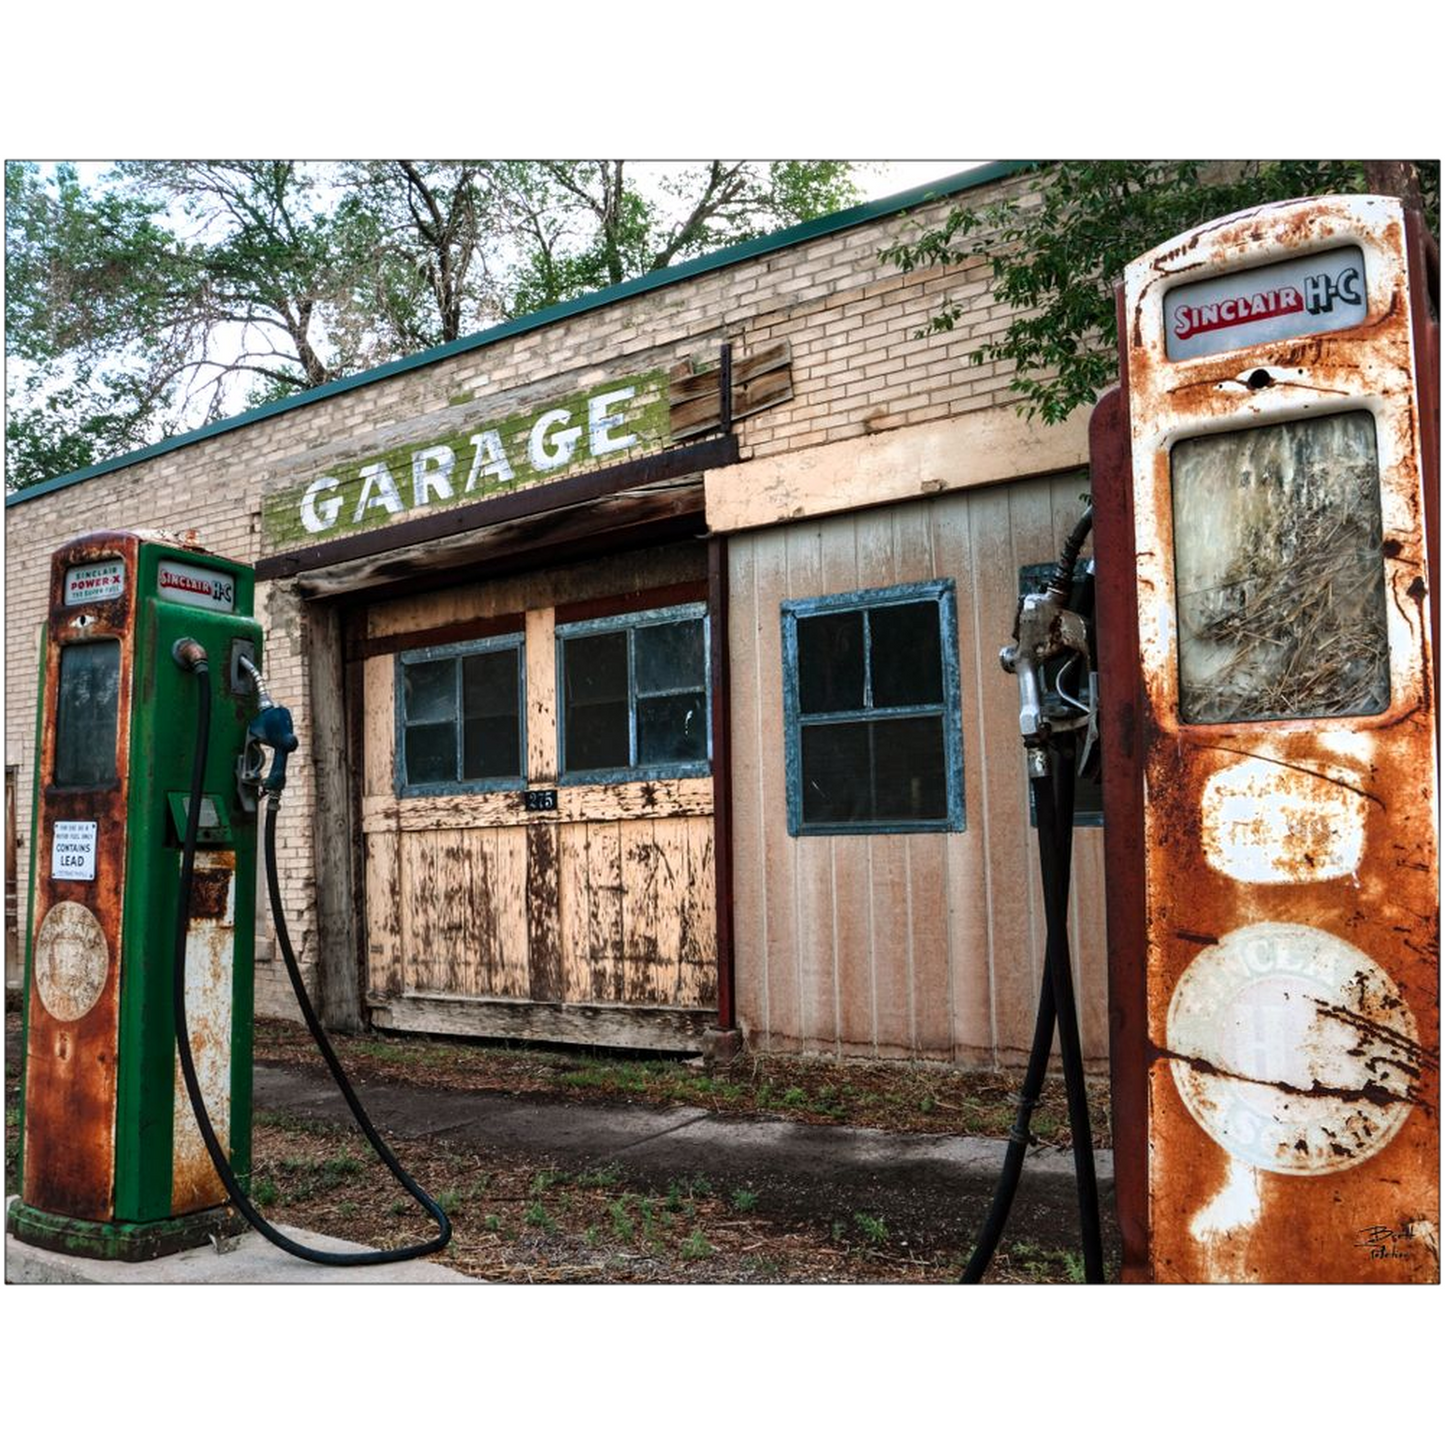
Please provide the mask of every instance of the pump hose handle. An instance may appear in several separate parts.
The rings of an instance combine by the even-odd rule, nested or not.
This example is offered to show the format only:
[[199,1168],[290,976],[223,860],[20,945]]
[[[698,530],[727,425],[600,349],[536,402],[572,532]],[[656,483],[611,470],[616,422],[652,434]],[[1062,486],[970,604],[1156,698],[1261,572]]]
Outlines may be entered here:
[[355,1266],[400,1262],[441,1250],[450,1240],[453,1226],[439,1204],[413,1179],[381,1137],[357,1097],[324,1032],[301,978],[282,910],[276,858],[275,831],[286,757],[297,746],[289,712],[272,704],[253,669],[264,710],[257,722],[265,725],[257,735],[276,749],[276,763],[266,782],[268,797],[265,840],[268,892],[283,960],[303,1018],[356,1122],[389,1171],[436,1222],[437,1234],[419,1243],[390,1249],[343,1252],[316,1250],[290,1239],[267,1222],[248,1198],[210,1121],[192,1054],[186,1011],[186,951],[198,826],[210,732],[211,692],[208,661],[204,648],[192,639],[184,639],[173,648],[173,658],[183,670],[192,672],[198,680],[197,730],[182,855],[173,957],[172,1000],[176,1044],[183,1078],[201,1136],[217,1173],[237,1211],[268,1241],[297,1258],[324,1265]]
[[273,750],[272,766],[263,783],[263,791],[277,799],[285,786],[285,775],[288,756],[299,746],[289,709],[273,704],[264,708],[248,726],[247,735]]

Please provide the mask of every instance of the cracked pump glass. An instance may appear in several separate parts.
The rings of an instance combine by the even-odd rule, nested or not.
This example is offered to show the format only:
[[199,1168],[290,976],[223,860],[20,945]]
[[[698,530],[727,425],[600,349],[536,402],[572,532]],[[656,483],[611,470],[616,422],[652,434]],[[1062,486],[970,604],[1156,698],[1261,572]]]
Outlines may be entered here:
[[1374,417],[1366,410],[1180,440],[1171,455],[1181,721],[1192,724],[1379,714],[1389,705],[1389,668],[1379,473]]

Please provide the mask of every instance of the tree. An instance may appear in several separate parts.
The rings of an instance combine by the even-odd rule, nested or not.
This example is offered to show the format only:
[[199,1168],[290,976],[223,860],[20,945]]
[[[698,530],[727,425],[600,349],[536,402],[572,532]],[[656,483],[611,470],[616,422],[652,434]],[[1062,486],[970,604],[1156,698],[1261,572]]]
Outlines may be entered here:
[[779,162],[768,164],[714,161],[702,166],[673,169],[661,175],[652,194],[630,181],[623,161],[550,161],[501,167],[499,195],[520,257],[508,280],[505,302],[509,314],[525,314],[602,287],[847,206],[859,198],[849,162]]
[[[1090,406],[1118,375],[1114,287],[1129,260],[1207,220],[1263,203],[1312,195],[1367,192],[1387,178],[1356,161],[1256,161],[1227,164],[1203,162],[1104,161],[1050,163],[1039,166],[1034,183],[1018,196],[975,209],[955,205],[938,225],[923,229],[879,254],[904,270],[985,259],[992,269],[995,297],[1015,310],[1004,332],[970,354],[972,364],[995,360],[1016,368],[1011,387],[1023,398],[1020,409],[1049,423],[1060,422],[1081,406]],[[1437,234],[1439,225],[1439,163],[1418,162],[1416,168],[1427,218]],[[932,331],[953,330],[966,308],[951,301],[930,320]]]
[[377,161],[339,166],[270,161],[129,162],[87,187],[74,167],[7,163],[7,485],[13,489],[74,470],[186,429],[455,339],[495,323],[851,203],[858,198],[847,162],[736,163],[660,167],[649,185],[620,162]]

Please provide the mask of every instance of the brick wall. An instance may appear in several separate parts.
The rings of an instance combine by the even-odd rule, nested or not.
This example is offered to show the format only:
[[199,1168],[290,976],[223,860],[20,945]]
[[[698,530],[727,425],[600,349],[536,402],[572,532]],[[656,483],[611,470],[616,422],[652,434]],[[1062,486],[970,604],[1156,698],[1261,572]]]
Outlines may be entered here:
[[[85,532],[117,526],[191,530],[214,552],[249,561],[260,552],[260,497],[304,469],[313,450],[354,439],[359,450],[374,429],[446,409],[459,394],[481,397],[591,365],[626,373],[628,355],[674,346],[678,355],[712,348],[726,337],[742,355],[782,339],[793,347],[793,400],[738,423],[743,458],[761,457],[1009,403],[1008,375],[995,366],[969,367],[966,354],[1005,324],[1007,309],[992,303],[987,264],[900,274],[876,254],[905,234],[912,222],[892,216],[691,278],[346,392],[25,502],[6,511],[6,761],[21,765],[17,810],[23,871],[28,857],[34,740],[36,643],[43,616],[49,556],[60,543]],[[315,977],[316,924],[310,820],[312,783],[304,752],[292,769],[278,830],[279,860],[291,934],[309,981]],[[256,611],[267,632],[266,674],[274,697],[292,709],[303,739],[309,734],[305,614],[289,584],[259,584]],[[290,1014],[289,990],[279,964],[258,963],[257,1005],[261,1012]],[[917,336],[947,296],[966,303],[966,316],[953,332]],[[1026,181],[1015,176],[965,193],[958,201],[977,206],[1020,191]],[[952,201],[919,209],[921,220],[942,215]],[[257,939],[264,956],[270,923]]]

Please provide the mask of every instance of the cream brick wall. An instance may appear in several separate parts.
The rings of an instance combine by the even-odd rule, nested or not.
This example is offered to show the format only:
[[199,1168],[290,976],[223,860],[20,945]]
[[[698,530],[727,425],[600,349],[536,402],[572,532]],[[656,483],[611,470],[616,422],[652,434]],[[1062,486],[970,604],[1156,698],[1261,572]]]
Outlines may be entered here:
[[[80,533],[119,526],[195,530],[205,547],[227,556],[251,561],[261,551],[261,496],[306,468],[311,451],[353,439],[358,445],[377,428],[446,408],[460,394],[482,397],[590,365],[625,373],[629,355],[672,346],[677,355],[712,351],[726,337],[740,356],[782,339],[793,347],[793,400],[739,422],[738,431],[744,459],[856,437],[1009,402],[1007,370],[969,367],[966,358],[981,334],[997,332],[1003,316],[991,300],[987,265],[900,274],[876,254],[906,234],[912,222],[896,215],[692,278],[331,397],[25,502],[6,511],[6,760],[21,762],[17,806],[23,879],[28,855],[33,767],[36,645],[43,614],[50,553]],[[309,735],[306,621],[292,586],[258,585],[257,613],[267,632],[266,674],[274,696],[293,710],[304,747],[293,764],[278,830],[279,858],[290,932],[309,982],[316,970],[315,868],[310,827],[312,780],[303,742]],[[289,990],[278,962],[258,967],[257,1009],[290,1014]],[[918,336],[944,299],[964,300],[969,313],[954,332]],[[962,204],[987,204],[1026,185],[1016,176],[962,195]],[[919,210],[923,220],[944,214],[951,201]],[[1009,459],[999,459],[999,476],[1009,475]]]

